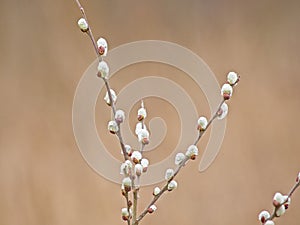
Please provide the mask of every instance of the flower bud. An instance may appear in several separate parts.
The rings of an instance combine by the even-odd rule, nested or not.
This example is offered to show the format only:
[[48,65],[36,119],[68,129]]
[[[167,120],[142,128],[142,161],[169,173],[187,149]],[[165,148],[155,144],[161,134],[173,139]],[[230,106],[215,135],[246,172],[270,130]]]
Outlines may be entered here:
[[145,119],[147,115],[146,109],[142,107],[142,109],[141,107],[138,111],[138,120],[141,121]]
[[264,225],[275,225],[275,224],[272,220],[268,220],[265,224],[264,222]]
[[97,73],[98,77],[100,77],[106,79],[108,78],[109,73],[109,69],[108,64],[104,61],[100,61],[97,68],[98,70],[98,75]]
[[127,193],[128,192],[131,190],[132,182],[130,178],[129,177],[125,177],[122,182],[122,187],[124,187],[124,189]]
[[121,164],[120,170],[120,174],[125,174],[123,175],[129,176],[131,172],[132,167],[133,167],[131,162],[128,160],[125,161],[125,162]]
[[142,122],[138,122],[136,125],[135,133],[137,136],[142,129],[146,129],[147,130],[146,124],[145,126]]
[[138,162],[139,164],[139,162],[142,158],[142,154],[138,151],[134,151],[131,156],[132,161],[137,164]]
[[156,196],[161,192],[159,191],[161,191],[159,187],[155,187],[153,191],[153,195]]
[[154,212],[155,210],[156,212],[157,207],[155,205],[151,205],[148,209],[149,210],[147,210],[149,214],[150,212],[150,214]]
[[[112,89],[110,89],[110,91],[112,98],[113,102],[115,103],[117,99],[117,96],[114,90]],[[104,98],[105,102],[106,100],[107,105],[111,106],[111,104],[108,92],[106,92],[106,94]]]
[[115,114],[115,120],[118,124],[122,123],[125,119],[125,114],[123,110],[117,110]]
[[138,138],[139,142],[140,142],[145,145],[149,143],[149,132],[145,129],[141,129],[138,134]]
[[97,42],[98,51],[100,55],[106,56],[107,55],[108,47],[107,41],[103,38],[99,38]]
[[204,117],[200,117],[198,120],[198,130],[202,131],[206,130],[206,128],[208,124],[208,122],[206,118]]
[[108,126],[108,131],[109,129],[110,133],[115,134],[117,131],[118,133],[119,127],[118,129],[118,124],[114,121],[109,121]]
[[82,32],[87,32],[89,29],[88,23],[87,22],[84,18],[80,18],[78,21],[78,25]]
[[177,182],[174,180],[172,180],[168,185],[167,189],[169,190],[167,191],[171,191],[177,188]]
[[141,162],[140,162],[143,168],[143,172],[146,172],[148,168],[149,162],[149,160],[145,158],[141,159]]
[[239,77],[238,77],[237,73],[233,72],[229,72],[227,76],[227,80],[230,85],[234,85],[239,81]]
[[218,112],[217,113],[218,117],[216,117],[220,120],[226,117],[228,113],[228,105],[224,102],[221,106]]
[[129,216],[129,213],[127,208],[122,208],[121,213],[122,211],[122,216]]
[[130,216],[127,208],[122,208],[121,212],[122,214],[122,219],[126,221],[129,219],[129,215]]
[[[130,145],[125,145],[124,148],[125,146],[125,150],[128,156],[131,156],[132,154],[132,149]],[[121,154],[123,154],[123,151],[121,151]]]
[[223,85],[221,89],[221,94],[224,98],[226,100],[230,99],[231,95],[232,97],[233,89],[231,85],[226,83],[226,84]]
[[259,215],[258,217],[259,221],[262,221],[260,222],[265,223],[267,219],[271,218],[270,217],[270,213],[267,211],[262,211]]
[[284,205],[280,206],[276,211],[276,216],[278,217],[282,216],[285,212],[286,210]]
[[190,145],[187,150],[185,155],[191,159],[194,160],[198,154],[198,150],[197,146],[193,145]]
[[277,207],[282,204],[283,204],[286,199],[281,193],[278,192],[274,195],[273,200],[273,204],[276,208]]
[[172,178],[174,174],[174,170],[172,169],[167,169],[165,173],[165,180],[168,181]]
[[136,164],[135,167],[135,173],[138,177],[139,176],[142,174],[143,168],[141,164]]
[[177,153],[175,157],[175,163],[176,165],[180,165],[185,158],[186,156],[182,153]]

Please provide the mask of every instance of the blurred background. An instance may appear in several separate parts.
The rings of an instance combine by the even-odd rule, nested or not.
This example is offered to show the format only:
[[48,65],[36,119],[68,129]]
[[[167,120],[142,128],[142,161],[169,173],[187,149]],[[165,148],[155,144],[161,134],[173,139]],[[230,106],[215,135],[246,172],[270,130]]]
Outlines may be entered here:
[[[109,41],[110,49],[129,42],[149,39],[169,41],[187,47],[200,56],[208,64],[221,84],[228,71],[235,70],[243,77],[231,100],[226,133],[220,154],[210,168],[202,174],[198,172],[199,160],[191,164],[178,176],[179,186],[177,190],[164,196],[157,204],[159,210],[145,218],[142,224],[191,224],[222,225],[242,223],[246,225],[258,224],[257,215],[263,209],[271,210],[273,194],[277,191],[287,193],[294,183],[296,175],[300,171],[299,130],[300,88],[299,64],[300,56],[299,1],[258,0],[246,1],[194,0],[104,1],[82,1],[96,37],[103,36]],[[85,70],[96,57],[89,40],[77,27],[77,20],[82,16],[74,1],[3,0],[0,9],[0,24],[1,28],[0,43],[0,99],[2,103],[0,114],[0,225],[7,225],[67,225],[122,224],[120,210],[124,205],[119,185],[112,183],[95,173],[83,159],[76,145],[72,129],[72,103],[76,87]],[[111,82],[117,90],[126,85],[126,81],[147,73],[161,74],[171,79],[174,71],[159,65],[147,64],[126,69]],[[210,115],[204,95],[178,71],[172,77],[191,92],[199,93],[197,105],[201,114]],[[299,225],[300,193],[296,192],[288,212],[275,224]],[[103,110],[103,117],[97,116],[98,130],[105,129],[110,110],[99,100],[98,111]],[[142,189],[139,210],[143,209],[151,199],[152,186]],[[162,112],[159,100],[154,99],[148,112]],[[101,132],[111,146],[117,141],[105,132]],[[149,155],[150,160],[158,161],[166,152]],[[169,135],[176,135],[177,123],[171,124]],[[172,149],[173,141],[165,141],[163,149]],[[207,139],[207,135],[198,147],[204,149]],[[176,113],[168,113],[169,119],[176,118]],[[132,125],[136,119],[133,110]]]

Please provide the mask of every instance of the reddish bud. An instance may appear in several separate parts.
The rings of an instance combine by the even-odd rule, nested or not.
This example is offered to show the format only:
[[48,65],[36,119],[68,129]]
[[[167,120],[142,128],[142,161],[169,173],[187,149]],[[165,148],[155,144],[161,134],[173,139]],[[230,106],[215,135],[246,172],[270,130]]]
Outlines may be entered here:
[[197,130],[201,131],[205,131],[206,130],[202,127],[200,126],[202,125],[198,125],[197,128]]
[[134,158],[132,159],[135,164],[139,163],[139,160],[136,158]]
[[125,192],[130,192],[131,191],[131,187],[129,186],[125,186],[124,188]]
[[190,158],[191,160],[195,160],[196,159],[196,155],[192,155]]
[[280,203],[278,201],[274,200],[273,199],[273,204],[275,207],[279,207],[280,205]]
[[150,214],[154,212],[154,210],[152,208],[148,208],[148,210],[147,210],[149,214],[150,212]]
[[142,115],[138,115],[138,118],[137,116],[138,121],[142,121],[144,118],[144,116]]
[[99,46],[98,51],[100,55],[103,55],[105,51],[105,48],[103,46]]
[[121,192],[123,196],[126,196],[126,193],[124,189],[122,189]]
[[126,221],[130,218],[127,216],[122,216],[122,218],[125,222]]
[[149,144],[149,139],[147,138],[143,138],[142,141],[143,144],[145,145]]
[[224,100],[229,100],[230,98],[230,94],[226,93],[223,94]]

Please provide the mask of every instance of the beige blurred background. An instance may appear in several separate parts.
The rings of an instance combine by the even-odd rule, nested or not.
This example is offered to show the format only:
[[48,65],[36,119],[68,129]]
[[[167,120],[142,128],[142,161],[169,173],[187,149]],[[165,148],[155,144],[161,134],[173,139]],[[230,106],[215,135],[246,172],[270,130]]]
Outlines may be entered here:
[[[154,214],[146,217],[142,224],[188,224],[225,225],[241,223],[247,225],[258,224],[257,215],[262,209],[271,209],[271,200],[275,191],[288,192],[300,168],[299,137],[300,84],[299,67],[300,54],[299,1],[278,1],[274,0],[252,1],[229,0],[225,1],[190,0],[184,1],[165,0],[139,1],[82,1],[94,30],[95,37],[104,36],[109,40],[110,48],[132,41],[152,39],[174,42],[190,49],[204,59],[221,83],[229,70],[236,70],[241,74],[242,79],[234,94],[230,107],[226,134],[221,151],[213,165],[204,173],[198,173],[198,161],[189,165],[178,177],[179,189],[163,197],[157,205],[158,209]],[[1,1],[0,70],[0,97],[1,101],[0,120],[0,225],[65,225],[124,224],[120,217],[120,209],[124,204],[118,185],[112,183],[97,175],[87,164],[81,156],[74,139],[71,119],[73,95],[82,74],[95,57],[92,47],[87,37],[78,30],[76,23],[80,13],[74,1],[63,1],[8,0]],[[275,223],[295,225],[300,222],[300,193],[295,193],[289,211]],[[125,76],[111,81],[117,89],[126,84],[126,80],[144,72],[143,66],[123,71]],[[147,204],[153,187],[147,187],[141,193],[140,210]],[[148,65],[148,71],[158,74],[162,71],[167,77],[171,77],[173,71],[158,66],[152,67]],[[200,91],[198,105],[204,114],[209,114],[204,97]],[[181,74],[175,74],[174,79],[180,81],[187,88],[197,91],[188,81],[181,81]],[[100,128],[108,119],[108,108],[103,117],[96,117]],[[160,110],[159,101],[154,101],[150,111]],[[172,148],[172,142],[166,142],[166,148]],[[200,145],[201,150],[205,147],[206,138]],[[110,135],[106,140],[116,142]],[[148,155],[155,160],[158,156]],[[172,114],[171,119],[177,116]]]

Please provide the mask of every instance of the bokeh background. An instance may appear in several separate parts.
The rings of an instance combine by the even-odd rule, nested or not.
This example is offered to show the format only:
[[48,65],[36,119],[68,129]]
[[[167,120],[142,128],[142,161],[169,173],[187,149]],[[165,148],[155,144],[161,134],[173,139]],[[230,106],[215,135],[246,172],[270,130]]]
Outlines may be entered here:
[[[158,209],[154,215],[146,216],[143,224],[179,224],[258,224],[257,215],[262,209],[272,210],[271,200],[275,191],[288,192],[300,168],[299,133],[300,88],[299,66],[300,54],[299,1],[260,0],[244,1],[233,0],[223,1],[192,0],[112,1],[97,1],[82,1],[94,30],[95,37],[104,36],[109,40],[110,49],[132,41],[152,39],[174,42],[190,49],[204,59],[222,84],[227,71],[234,70],[241,74],[242,79],[234,94],[230,107],[226,134],[221,151],[213,165],[204,173],[198,173],[198,161],[190,164],[178,177],[179,187],[175,192],[166,194],[157,205]],[[72,130],[72,102],[76,87],[87,66],[96,58],[88,38],[79,31],[76,24],[81,15],[74,1],[2,0],[0,10],[1,33],[0,38],[0,98],[1,102],[0,119],[0,225],[35,225],[124,224],[120,217],[120,210],[124,205],[118,185],[112,183],[95,173],[85,162],[77,148]],[[126,84],[126,80],[148,73],[162,74],[177,81],[189,90],[199,94],[197,105],[199,111],[209,114],[203,94],[181,74],[159,65],[149,65],[126,69],[112,83],[118,89]],[[299,225],[300,193],[296,192],[289,210],[276,224]],[[147,187],[141,193],[140,210],[151,200],[152,187]],[[97,124],[104,127],[109,118],[108,109],[103,105],[104,117],[97,116]],[[158,100],[153,100],[150,112],[162,111]],[[150,154],[149,159],[159,160],[166,152],[160,150],[160,154]],[[116,139],[101,132],[113,147]],[[171,122],[171,135],[176,135],[177,124]],[[164,149],[172,149],[173,140],[164,143]],[[176,113],[168,113],[168,119],[176,122]],[[203,149],[208,136],[198,147]],[[134,123],[135,114],[131,118]]]

